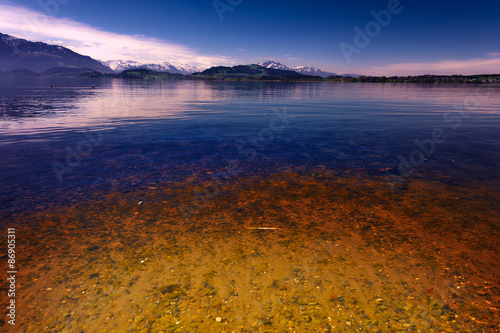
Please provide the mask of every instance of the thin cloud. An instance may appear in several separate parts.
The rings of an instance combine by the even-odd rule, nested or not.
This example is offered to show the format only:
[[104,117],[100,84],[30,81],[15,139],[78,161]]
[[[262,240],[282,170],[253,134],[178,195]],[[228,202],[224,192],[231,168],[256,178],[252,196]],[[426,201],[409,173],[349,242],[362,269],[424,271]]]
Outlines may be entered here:
[[238,48],[237,50],[241,52],[247,52],[247,50],[246,49]]
[[6,4],[0,4],[0,31],[17,37],[35,41],[52,42],[57,41],[76,52],[104,61],[117,59],[130,60],[147,63],[168,61],[174,64],[187,63],[201,67],[209,67],[222,64],[233,64],[234,60],[226,56],[214,55],[201,55],[186,46],[167,42],[159,39],[140,35],[127,35],[104,31],[96,27],[66,18],[59,18],[51,16],[23,7]]
[[496,57],[500,56],[500,52],[490,52],[485,54],[488,56],[491,57]]
[[492,59],[481,59],[459,60],[446,60],[438,62],[426,63],[405,63],[393,64],[382,66],[370,67],[362,72],[368,75],[412,75],[435,74],[447,75],[456,74],[468,75],[479,74],[493,74],[500,73],[500,58],[494,58]]

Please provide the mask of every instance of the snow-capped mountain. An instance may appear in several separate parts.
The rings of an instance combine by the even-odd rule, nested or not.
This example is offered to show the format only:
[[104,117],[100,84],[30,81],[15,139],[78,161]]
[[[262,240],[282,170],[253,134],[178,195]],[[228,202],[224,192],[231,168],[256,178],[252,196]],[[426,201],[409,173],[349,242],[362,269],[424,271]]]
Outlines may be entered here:
[[191,65],[187,64],[173,65],[168,62],[165,62],[157,64],[149,63],[151,64],[141,63],[136,61],[130,60],[113,60],[109,61],[101,62],[105,65],[109,67],[114,71],[118,73],[129,69],[140,68],[144,68],[160,72],[166,72],[174,74],[189,74],[203,70],[204,69]]
[[294,66],[296,67],[292,67],[292,69],[302,74],[315,75],[323,77],[334,76],[338,75],[336,73],[328,72],[318,69],[314,67],[302,66]]
[[293,69],[289,67],[278,62],[273,61],[269,60],[264,61],[257,64],[263,67],[275,69],[284,70],[291,70]]
[[289,67],[278,62],[270,60],[265,60],[267,61],[260,62],[258,65],[268,68],[278,69],[285,70],[290,70],[295,71],[301,74],[320,76],[322,77],[335,76],[339,74],[324,71],[320,69],[314,68],[316,67],[301,66]]
[[198,67],[193,65],[187,64],[178,64],[174,66],[176,67],[176,68],[189,74],[202,71],[208,68],[204,67]]
[[102,64],[107,66],[111,68],[113,71],[118,72],[124,71],[124,70],[136,67],[141,65],[141,63],[135,61],[127,60],[113,60],[109,61],[101,61]]

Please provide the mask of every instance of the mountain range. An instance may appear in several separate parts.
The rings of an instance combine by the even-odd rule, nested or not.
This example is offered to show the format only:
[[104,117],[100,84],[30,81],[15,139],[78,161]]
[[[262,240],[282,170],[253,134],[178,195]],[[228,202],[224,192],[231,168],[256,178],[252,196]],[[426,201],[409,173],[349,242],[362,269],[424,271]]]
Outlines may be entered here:
[[266,60],[257,64],[263,67],[268,68],[284,70],[289,70],[294,71],[301,74],[319,76],[325,78],[329,76],[337,76],[338,74],[321,70],[314,67],[302,66],[289,67],[278,62],[270,60]]
[[[319,77],[337,76],[337,74],[321,70],[314,67],[303,66],[289,67],[278,62],[268,60],[258,63],[260,68],[250,68],[248,64],[246,69],[237,66],[231,67],[217,66],[215,70],[201,68],[188,64],[172,64],[168,62],[156,63],[142,63],[131,60],[121,60],[99,61],[87,56],[79,54],[65,47],[58,45],[52,45],[41,42],[34,42],[0,33],[0,71],[2,75],[43,76],[67,76],[78,75],[89,72],[112,73],[117,74],[127,70],[142,69],[173,74],[181,74],[185,75],[197,73],[203,76],[234,76],[238,73],[245,77],[253,76],[257,77],[268,76],[290,77],[300,75],[307,75]],[[278,73],[273,70],[280,70],[284,72]],[[268,71],[263,71],[262,68],[268,69]],[[216,75],[208,74],[217,72]]]
[[143,68],[141,69],[148,69],[159,72],[166,72],[174,74],[189,74],[202,71],[205,68],[201,68],[188,64],[184,64],[174,65],[168,62],[163,62],[158,64],[148,63],[141,63],[136,61],[130,60],[111,60],[102,62],[102,64],[106,66],[111,68],[115,73],[118,73],[126,70]]
[[194,73],[190,76],[197,77],[206,77],[230,79],[232,78],[237,79],[273,80],[277,79],[284,80],[321,80],[321,77],[297,73],[296,71],[280,69],[270,67],[266,67],[255,64],[250,65],[239,65],[231,67],[223,66],[218,66],[210,68],[198,73]]
[[[157,64],[150,63],[150,64],[141,63],[131,60],[113,60],[102,62],[104,65],[110,67],[116,74],[126,70],[143,68],[158,72],[165,72],[175,74],[190,74],[200,72],[206,69],[186,64],[174,65],[168,62],[164,62]],[[324,71],[315,67],[303,66],[299,66],[289,67],[279,62],[271,60],[267,60],[258,63],[258,65],[269,69],[275,69],[289,71],[293,71],[300,74],[318,76],[325,78],[332,76],[346,76],[359,77],[359,74],[338,74],[331,72]]]
[[51,45],[41,42],[33,42],[8,35],[0,33],[0,71],[29,70],[37,73],[41,73],[54,68],[77,68],[103,72],[111,72],[110,68],[95,60],[90,57],[82,55],[62,46],[55,45]]
[[[165,62],[157,64],[145,64],[130,60],[112,60],[103,62],[102,63],[110,68],[117,73],[130,69],[143,68],[159,72],[166,72],[174,74],[189,74],[203,71],[206,68],[201,68],[185,64],[177,65],[173,65],[169,62]],[[300,74],[318,76],[325,78],[329,76],[337,76],[338,74],[321,70],[314,67],[302,66],[289,67],[278,62],[270,60],[259,62],[258,65],[266,68],[297,72]]]
[[320,69],[313,67],[303,66],[299,66],[289,67],[278,62],[270,60],[266,60],[259,63],[258,65],[268,68],[271,68],[285,70],[291,70],[301,74],[319,76],[325,78],[332,76],[344,76],[357,77],[362,76],[359,74],[353,74],[349,73],[343,74],[338,74],[331,72],[324,71]]

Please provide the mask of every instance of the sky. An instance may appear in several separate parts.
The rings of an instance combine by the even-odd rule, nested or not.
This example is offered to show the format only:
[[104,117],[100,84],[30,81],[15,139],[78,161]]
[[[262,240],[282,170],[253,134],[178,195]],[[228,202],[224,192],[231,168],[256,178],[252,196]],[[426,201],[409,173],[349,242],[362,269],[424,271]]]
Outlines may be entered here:
[[284,0],[147,0],[140,1],[124,0],[24,0],[12,1],[0,0],[0,32],[29,40],[61,45],[99,60],[133,60],[144,63],[158,63],[166,61],[175,64],[189,64],[201,67],[257,63],[268,59],[277,61],[289,66],[312,66],[336,73],[356,73],[368,75],[471,74],[500,73],[500,0],[459,1],[399,0],[304,1]]

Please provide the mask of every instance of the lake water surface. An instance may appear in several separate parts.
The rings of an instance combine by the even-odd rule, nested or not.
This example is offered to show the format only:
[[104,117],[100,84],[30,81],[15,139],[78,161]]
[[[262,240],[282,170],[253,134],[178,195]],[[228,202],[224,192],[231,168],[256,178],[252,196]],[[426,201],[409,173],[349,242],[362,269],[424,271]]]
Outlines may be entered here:
[[29,331],[139,331],[196,332],[292,330],[299,332],[336,331],[489,331],[498,329],[500,205],[500,85],[317,83],[47,79],[0,79],[0,226],[16,228],[23,289],[20,293],[20,325]]
[[387,176],[388,186],[405,182],[413,177],[423,177],[437,181],[460,182],[474,179],[498,184],[500,157],[500,87],[487,85],[448,85],[390,84],[233,82],[89,80],[61,79],[44,80],[22,79],[12,82],[3,80],[0,92],[1,117],[0,122],[0,174],[2,213],[6,217],[11,213],[40,206],[63,204],[65,199],[76,199],[86,191],[108,191],[111,187],[126,190],[131,187],[158,182],[180,182],[191,174],[223,171],[231,161],[241,176],[268,174],[281,170],[319,167],[341,171],[354,170]]

